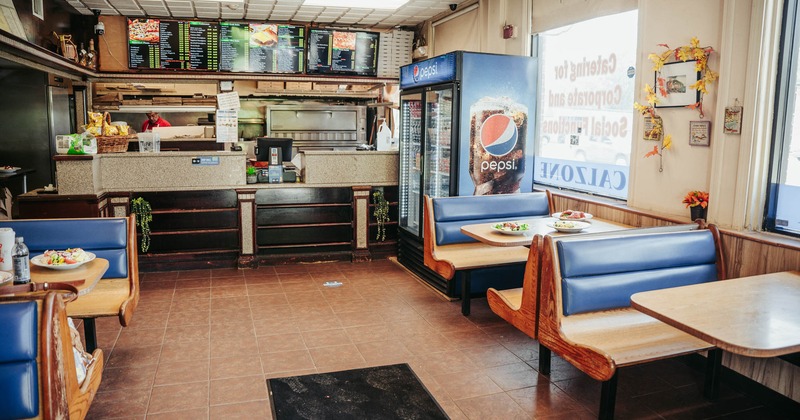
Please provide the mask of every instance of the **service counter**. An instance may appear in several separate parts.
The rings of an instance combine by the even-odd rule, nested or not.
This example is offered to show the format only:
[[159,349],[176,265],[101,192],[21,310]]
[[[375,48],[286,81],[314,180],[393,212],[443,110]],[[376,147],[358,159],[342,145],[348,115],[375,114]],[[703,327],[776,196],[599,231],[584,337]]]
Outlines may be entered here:
[[[19,196],[20,216],[25,218],[92,217],[125,216],[130,212],[131,202],[138,197],[148,201],[152,207],[151,248],[139,255],[141,271],[238,266],[244,267],[302,261],[361,260],[396,254],[396,236],[398,188],[398,152],[305,151],[301,157],[303,182],[272,184],[263,183],[247,184],[245,173],[247,157],[244,151],[163,152],[157,153],[134,152],[85,156],[56,156],[58,193],[36,190]],[[377,238],[378,227],[373,215],[373,193],[381,190],[389,204],[390,220],[387,224],[386,237]]]
[[282,184],[246,184],[245,169],[247,160],[245,152],[217,151],[170,151],[157,153],[116,153],[81,156],[61,155],[55,157],[56,163],[58,195],[102,194],[112,192],[176,191],[248,188],[321,187],[371,185],[377,186],[398,185],[398,152],[354,151],[305,151],[301,153],[301,182]]

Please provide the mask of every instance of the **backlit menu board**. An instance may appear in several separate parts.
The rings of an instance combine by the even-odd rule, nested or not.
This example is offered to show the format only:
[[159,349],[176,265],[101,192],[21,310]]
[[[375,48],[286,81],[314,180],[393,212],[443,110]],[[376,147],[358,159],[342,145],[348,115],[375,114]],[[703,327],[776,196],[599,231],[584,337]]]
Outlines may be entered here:
[[308,73],[317,73],[321,74],[334,73],[370,76],[376,76],[378,55],[379,33],[373,32],[357,32],[326,29],[311,29],[309,33],[308,46]]
[[195,21],[177,21],[153,19],[128,19],[129,68],[174,69],[208,70],[213,71],[219,70],[219,33],[220,27],[218,23]]
[[220,27],[219,39],[220,51],[220,63],[219,70],[237,72],[288,73],[302,73],[304,68],[304,45],[305,27],[301,26],[270,24],[256,24],[221,22]]

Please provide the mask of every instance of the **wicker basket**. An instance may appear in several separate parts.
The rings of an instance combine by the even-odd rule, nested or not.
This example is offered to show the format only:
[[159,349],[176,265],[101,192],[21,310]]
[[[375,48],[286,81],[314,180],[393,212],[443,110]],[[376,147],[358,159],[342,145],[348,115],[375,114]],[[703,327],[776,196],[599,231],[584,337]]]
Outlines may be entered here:
[[127,152],[128,149],[129,139],[136,137],[128,135],[126,136],[97,136],[96,138],[98,150],[98,153],[118,153]]

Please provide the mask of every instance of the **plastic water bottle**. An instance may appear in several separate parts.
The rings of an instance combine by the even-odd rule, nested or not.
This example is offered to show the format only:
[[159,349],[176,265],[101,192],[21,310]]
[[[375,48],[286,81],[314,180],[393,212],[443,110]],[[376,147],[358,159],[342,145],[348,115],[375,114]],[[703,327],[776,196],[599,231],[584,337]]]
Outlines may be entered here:
[[28,247],[24,243],[24,237],[16,237],[16,242],[12,250],[12,256],[14,276],[14,284],[26,284],[31,281],[30,276],[29,253]]

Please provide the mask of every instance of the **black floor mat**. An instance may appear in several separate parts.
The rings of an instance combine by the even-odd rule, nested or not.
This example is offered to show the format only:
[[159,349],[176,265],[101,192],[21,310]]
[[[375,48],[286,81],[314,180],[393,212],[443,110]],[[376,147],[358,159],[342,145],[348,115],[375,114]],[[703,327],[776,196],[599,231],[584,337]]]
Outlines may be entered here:
[[275,420],[294,419],[449,419],[407,364],[392,365],[320,374],[268,379],[267,383]]

